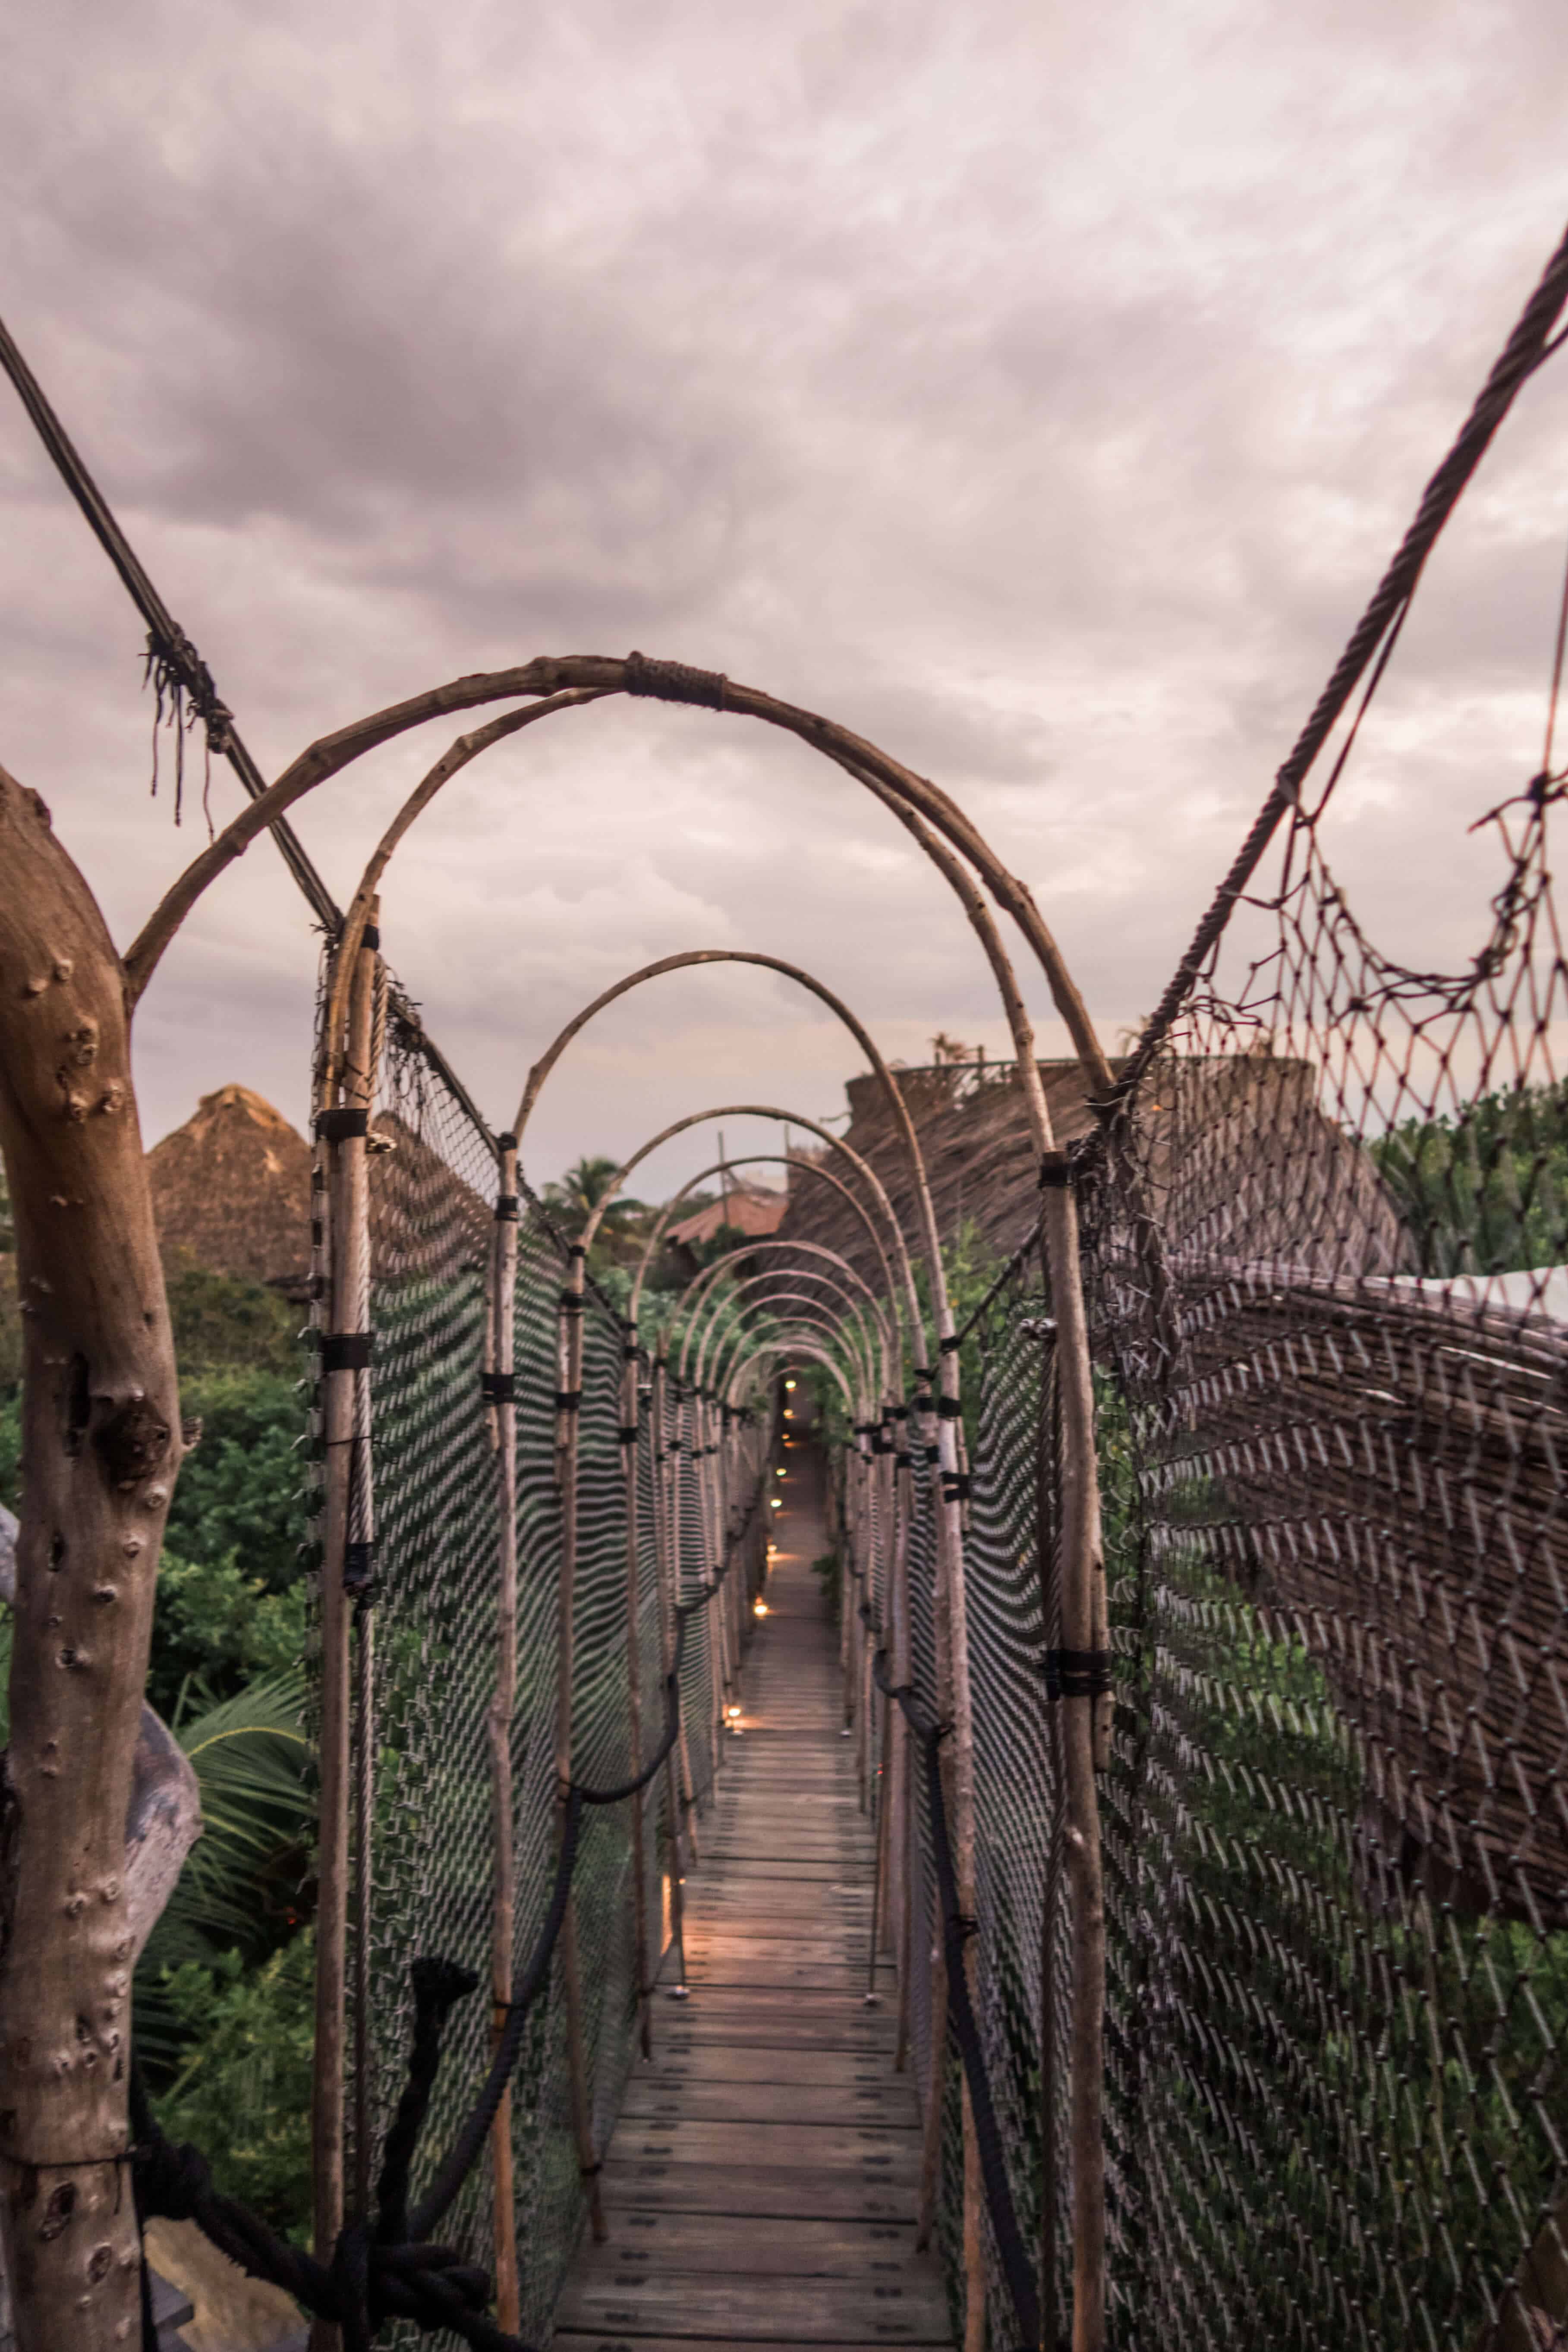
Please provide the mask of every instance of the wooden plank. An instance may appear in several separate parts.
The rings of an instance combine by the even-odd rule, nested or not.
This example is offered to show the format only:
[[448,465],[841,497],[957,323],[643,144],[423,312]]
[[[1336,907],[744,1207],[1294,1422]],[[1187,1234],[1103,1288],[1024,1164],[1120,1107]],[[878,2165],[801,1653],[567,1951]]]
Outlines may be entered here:
[[863,2053],[847,2053],[841,2043],[791,2048],[752,2042],[740,2044],[703,2038],[677,2042],[661,2036],[651,2064],[640,2065],[629,2079],[627,2101],[647,2083],[661,2086],[676,2080],[689,2083],[764,2083],[790,2088],[811,2084],[868,2085],[878,2082],[902,2087],[910,2096],[909,2077],[892,2072],[890,2039],[886,2049],[869,2043]]
[[909,2086],[893,2082],[874,2084],[796,2083],[784,2087],[773,2079],[724,2083],[689,2080],[677,2074],[662,2083],[640,2082],[627,2091],[621,2116],[659,2124],[676,2117],[684,2122],[708,2121],[767,2122],[777,2107],[776,2092],[782,2087],[789,2090],[791,2116],[801,2125],[868,2121],[915,2127],[917,2117]]
[[[633,2071],[601,2176],[610,2240],[579,2252],[556,2316],[560,2352],[868,2352],[874,2346],[949,2347],[950,2320],[939,2266],[913,2246],[921,2141],[911,2074],[895,2073],[892,2008],[865,2003],[876,1839],[856,1780],[854,1742],[843,1738],[837,1646],[807,1568],[779,1559],[773,1575],[773,1611],[751,1646],[744,1675],[745,1731],[723,1744],[722,1772],[698,1833],[703,1860],[685,1883],[688,2000],[654,2004],[654,2057]],[[805,1561],[827,1549],[819,1530],[800,1537]]]
[[796,2169],[810,2166],[883,2172],[897,2178],[918,2162],[920,2136],[912,2122],[815,2125],[777,2120],[708,2123],[683,2116],[653,2123],[629,2118],[624,2152],[628,2160],[677,2162],[754,2168],[771,2166]]
[[601,2174],[606,2211],[613,2231],[617,2214],[642,2210],[674,2210],[691,2214],[907,2221],[914,2220],[918,2193],[918,2167],[904,2177],[849,2174],[816,2166],[754,2165],[744,2168],[668,2160],[622,2159],[613,2155]]
[[915,2255],[915,2223],[754,2215],[732,2217],[733,2226],[710,2214],[637,2210],[616,2212],[614,2236],[607,2247],[585,2251],[582,2267],[591,2273],[595,2267],[623,2268],[631,2260],[650,2269],[795,2277],[881,2274],[883,2264],[906,2263]]
[[900,2275],[795,2279],[770,2276],[765,2295],[758,2295],[753,2282],[697,2272],[642,2274],[634,2269],[605,2273],[590,2263],[578,2270],[560,2306],[558,2324],[566,2328],[691,2336],[741,2342],[770,2336],[798,2344],[826,2342],[845,2337],[938,2344],[949,2340],[945,2299],[935,2284],[901,2263],[889,2266]]

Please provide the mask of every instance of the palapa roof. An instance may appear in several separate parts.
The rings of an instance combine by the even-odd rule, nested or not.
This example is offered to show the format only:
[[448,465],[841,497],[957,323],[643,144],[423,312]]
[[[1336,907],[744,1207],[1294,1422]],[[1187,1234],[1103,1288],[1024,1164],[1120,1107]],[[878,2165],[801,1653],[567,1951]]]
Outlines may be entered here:
[[710,1241],[723,1229],[756,1237],[771,1235],[777,1231],[790,1204],[787,1192],[740,1182],[731,1187],[726,1197],[710,1202],[669,1229],[668,1238],[669,1244],[689,1245]]
[[300,1281],[309,1273],[310,1150],[306,1140],[273,1106],[244,1085],[228,1084],[202,1098],[193,1117],[153,1147],[146,1159],[160,1244],[166,1259],[187,1257],[219,1273],[267,1282]]

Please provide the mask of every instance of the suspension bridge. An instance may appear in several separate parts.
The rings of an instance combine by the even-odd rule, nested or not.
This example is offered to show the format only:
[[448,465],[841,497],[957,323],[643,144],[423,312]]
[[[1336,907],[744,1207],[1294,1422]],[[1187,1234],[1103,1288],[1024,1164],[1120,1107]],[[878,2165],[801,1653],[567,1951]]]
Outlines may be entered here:
[[[1521,388],[1551,359],[1568,289],[1568,240],[1556,251],[1130,1056],[1112,1067],[1037,902],[949,794],[839,724],[710,671],[634,655],[553,656],[453,680],[322,738],[268,785],[11,343],[0,358],[147,622],[159,688],[248,795],[115,962],[111,1000],[133,1010],[193,905],[264,831],[281,845],[326,934],[313,1054],[312,1459],[320,1801],[311,2248],[283,2242],[134,2106],[137,2211],[183,2215],[310,2311],[319,2352],[435,2336],[498,2352],[557,2336],[567,2346],[1289,2347],[1542,2352],[1568,2329],[1568,1622],[1565,1101],[1554,1058],[1568,1010],[1548,854],[1568,598],[1558,614],[1538,771],[1499,781],[1477,815],[1503,866],[1461,969],[1417,970],[1379,950],[1332,874],[1325,819],[1431,551]],[[584,729],[612,695],[774,727],[880,804],[951,887],[1009,1023],[1008,1113],[1038,1179],[1023,1233],[961,1313],[911,1099],[858,1015],[819,978],[771,953],[696,949],[631,972],[582,1010],[528,1071],[511,1126],[493,1129],[421,1021],[381,921],[387,866],[470,762],[549,719]],[[627,1160],[583,1229],[563,1233],[528,1180],[529,1121],[553,1068],[603,1005],[677,969],[762,963],[839,1021],[877,1087],[885,1132],[873,1151],[773,1101],[683,1109]],[[600,1220],[645,1159],[691,1129],[745,1115],[812,1139],[791,1180],[828,1202],[842,1247],[798,1231],[656,1288],[657,1224],[626,1284],[595,1275]],[[408,795],[340,911],[289,826],[299,802],[409,728],[493,703]],[[7,2152],[48,2180],[26,2292],[130,2292],[79,2232],[111,2209],[123,2152],[52,2159],[40,2144]],[[89,1647],[61,1578],[45,1629],[23,1520],[14,1690]],[[1064,1139],[1043,1085],[1023,982],[1046,988],[1080,1068],[1088,1129]],[[113,1509],[163,1508],[140,1422],[117,1454]],[[11,2032],[71,2032],[44,1973],[6,1995]],[[26,1882],[73,1920],[63,1861],[45,1854]],[[4,799],[15,842],[37,812]]]

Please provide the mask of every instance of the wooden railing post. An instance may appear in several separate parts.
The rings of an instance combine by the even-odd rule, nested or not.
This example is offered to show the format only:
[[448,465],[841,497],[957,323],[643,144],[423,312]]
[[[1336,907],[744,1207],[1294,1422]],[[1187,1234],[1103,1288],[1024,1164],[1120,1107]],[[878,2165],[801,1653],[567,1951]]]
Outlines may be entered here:
[[[369,1315],[369,1201],[367,1140],[374,1097],[377,950],[373,932],[360,947],[350,981],[340,1103],[322,1107],[317,1124],[326,1154],[328,1316],[321,1344],[324,1452],[323,1539],[321,1602],[321,1669],[318,1892],[312,2118],[314,2234],[317,2259],[330,2263],[344,2218],[344,2103],[347,1932],[350,1879],[352,1603],[349,1591],[355,1486],[368,1452]],[[318,2319],[311,2328],[311,2352],[337,2352],[338,2328]]]
[[[568,1280],[562,1296],[559,1359],[561,1382],[557,1413],[557,1459],[562,1519],[558,1613],[558,1669],[555,1759],[559,1818],[563,1828],[572,1774],[574,1606],[579,1516],[578,1465],[584,1355],[583,1328],[586,1251],[581,1243],[572,1246]],[[568,1895],[562,1929],[562,1969],[565,1996],[571,2098],[580,2177],[584,2184],[594,2240],[601,2242],[606,2236],[588,2090],[575,1896]]]
[[[489,1713],[494,1851],[494,1900],[491,1945],[492,2047],[504,2031],[513,1979],[516,1919],[516,1843],[513,1811],[512,1721],[516,1704],[518,1579],[515,1373],[515,1305],[519,1233],[518,1152],[514,1137],[505,1132],[498,1139],[498,1191],[491,1258],[491,1282],[485,1385],[495,1461],[498,1541],[497,1646],[495,1680]],[[520,2327],[521,2299],[517,2251],[510,2085],[504,2093],[490,2133],[497,2325],[514,2335]]]
[[[623,1344],[620,1436],[625,1514],[629,1777],[635,1780],[642,1769],[641,1658],[640,1652],[641,1584],[639,1546],[637,1352],[635,1331],[626,1332]],[[640,2045],[645,2058],[651,2055],[651,1983],[646,1876],[645,1793],[638,1790],[630,1800],[634,1905],[634,1960]]]

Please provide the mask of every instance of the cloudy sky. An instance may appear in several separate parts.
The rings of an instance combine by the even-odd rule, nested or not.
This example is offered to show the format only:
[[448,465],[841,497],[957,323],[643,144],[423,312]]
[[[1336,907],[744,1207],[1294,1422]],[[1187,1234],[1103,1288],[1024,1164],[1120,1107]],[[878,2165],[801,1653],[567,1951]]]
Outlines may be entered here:
[[[319,733],[443,677],[546,652],[647,650],[713,667],[842,719],[941,782],[970,808],[1054,921],[1108,1044],[1149,1006],[1568,215],[1568,16],[1558,0],[590,0],[530,5],[58,0],[13,23],[0,98],[0,308],[269,773]],[[497,1125],[539,1046],[582,1002],[633,965],[684,947],[753,945],[810,965],[910,1062],[939,1027],[999,1049],[1005,1033],[966,925],[885,814],[800,749],[733,719],[618,702],[533,730],[467,772],[412,836],[387,887],[384,938],[404,981]],[[1532,384],[1440,554],[1331,829],[1334,862],[1391,948],[1426,965],[1468,961],[1497,870],[1468,821],[1533,772],[1568,522],[1567,373]],[[0,386],[0,763],[45,794],[122,944],[204,835],[153,803],[137,618]],[[582,1150],[626,1152],[668,1118],[739,1097],[833,1112],[855,1052],[771,976],[719,971],[658,982],[605,1017],[563,1065],[538,1113],[530,1172],[542,1179]],[[303,1120],[315,948],[305,910],[265,843],[214,891],[163,966],[139,1017],[139,1082],[149,1141],[234,1077]],[[299,831],[341,898],[401,794],[456,730],[448,725],[369,759],[301,810]],[[658,1163],[669,1186],[710,1154],[689,1144]]]

